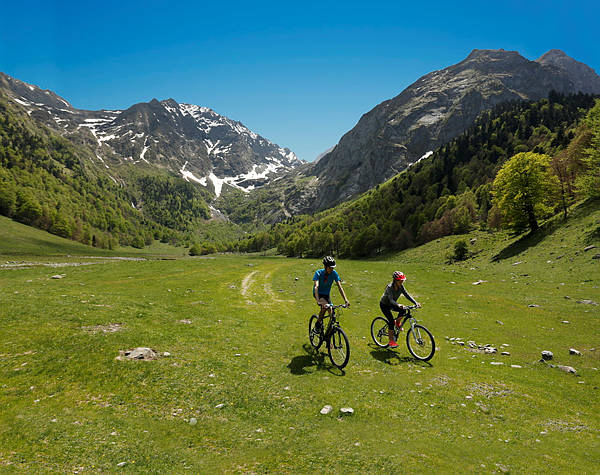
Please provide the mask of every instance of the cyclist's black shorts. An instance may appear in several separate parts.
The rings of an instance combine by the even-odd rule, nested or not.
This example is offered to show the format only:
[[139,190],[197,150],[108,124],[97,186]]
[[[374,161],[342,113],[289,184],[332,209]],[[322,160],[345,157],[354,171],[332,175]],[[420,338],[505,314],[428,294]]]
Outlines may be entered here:
[[399,316],[404,315],[405,311],[404,309],[400,310],[398,310],[398,308],[393,307],[380,303],[380,308],[382,312],[387,319],[389,328],[392,329],[394,328],[395,319],[392,314],[392,311],[397,311],[399,312]]
[[331,303],[331,301],[330,294],[323,294],[319,293],[318,295],[319,299],[325,299],[330,305]]

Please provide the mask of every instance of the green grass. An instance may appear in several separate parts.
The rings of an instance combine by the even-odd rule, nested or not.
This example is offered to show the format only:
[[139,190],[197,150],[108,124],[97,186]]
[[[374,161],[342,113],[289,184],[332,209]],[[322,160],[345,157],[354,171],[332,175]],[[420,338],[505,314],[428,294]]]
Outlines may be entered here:
[[100,249],[89,246],[51,234],[47,232],[14,221],[4,216],[0,216],[0,257],[7,257],[18,258],[40,256],[66,256],[70,255],[79,256],[134,256],[155,258],[166,257],[179,257],[187,255],[187,249],[182,247],[176,247],[156,241],[151,245],[143,249],[138,249],[131,247],[120,247],[114,250]]
[[[493,263],[492,258],[517,241],[503,234],[474,233],[476,257],[454,266],[444,263],[457,238],[446,238],[383,260],[338,262],[352,306],[340,318],[351,342],[351,359],[344,373],[331,367],[322,350],[316,356],[308,346],[307,319],[317,309],[310,297],[312,275],[319,261],[255,256],[218,256],[214,259],[183,258],[178,260],[114,261],[57,269],[40,266],[0,269],[0,471],[46,472],[50,471],[203,473],[428,472],[599,473],[600,307],[576,302],[585,298],[600,302],[600,261],[591,257],[600,251],[596,230],[600,224],[600,210],[586,208],[567,223],[550,231],[533,247],[523,246],[518,253]],[[392,272],[398,268],[408,274],[407,288],[424,306],[416,315],[436,336],[438,350],[429,365],[412,360],[404,344],[395,352],[375,348],[369,336],[370,321],[379,313],[378,300]],[[153,361],[116,361],[120,350],[144,345],[172,355]],[[507,345],[511,356],[477,354],[444,338],[459,337],[482,344]],[[575,366],[578,375],[567,374],[539,362],[541,350],[553,350],[556,364]],[[90,332],[92,326],[122,323],[121,332]],[[353,407],[354,416],[338,418],[340,407]],[[326,403],[335,408],[329,416],[318,413]],[[569,356],[569,347],[581,350],[582,356]],[[49,279],[56,273],[66,274],[63,279]],[[595,242],[597,249],[582,251]],[[14,245],[26,253],[25,244]]]

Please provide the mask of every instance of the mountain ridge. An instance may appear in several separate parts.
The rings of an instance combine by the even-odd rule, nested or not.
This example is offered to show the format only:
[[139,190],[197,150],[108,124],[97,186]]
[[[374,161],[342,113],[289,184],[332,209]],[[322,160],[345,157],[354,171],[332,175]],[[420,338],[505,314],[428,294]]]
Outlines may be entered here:
[[[331,152],[323,157],[305,173],[318,177],[319,188],[316,192],[316,209],[324,209],[354,197],[391,177],[419,159],[463,132],[483,110],[488,110],[500,103],[513,100],[537,100],[547,96],[552,90],[563,93],[586,92],[600,94],[600,79],[591,68],[569,57],[560,50],[551,50],[536,61],[530,61],[515,51],[474,49],[465,59],[454,65],[424,75],[393,98],[383,102],[364,114],[355,126],[343,136]],[[584,79],[578,80],[578,70],[587,72]]]
[[0,88],[5,90],[11,100],[27,110],[28,114],[67,138],[90,148],[97,159],[97,165],[118,174],[119,165],[127,162],[147,167],[155,167],[205,187],[218,196],[224,186],[230,186],[246,192],[263,185],[284,171],[290,170],[304,163],[290,150],[280,146],[250,130],[240,122],[219,114],[207,107],[177,102],[171,98],[160,101],[154,98],[148,102],[137,103],[124,110],[106,110],[90,111],[73,108],[66,100],[51,92],[0,73]]

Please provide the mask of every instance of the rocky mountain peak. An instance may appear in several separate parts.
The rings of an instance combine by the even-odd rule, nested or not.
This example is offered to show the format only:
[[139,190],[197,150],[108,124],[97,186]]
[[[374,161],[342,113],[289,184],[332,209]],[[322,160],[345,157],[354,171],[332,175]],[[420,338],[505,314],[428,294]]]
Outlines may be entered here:
[[556,68],[564,72],[574,84],[576,91],[587,93],[592,93],[596,94],[600,93],[600,78],[593,69],[585,64],[578,61],[569,56],[561,50],[557,49],[551,49],[534,62],[540,64],[544,67],[551,68]]

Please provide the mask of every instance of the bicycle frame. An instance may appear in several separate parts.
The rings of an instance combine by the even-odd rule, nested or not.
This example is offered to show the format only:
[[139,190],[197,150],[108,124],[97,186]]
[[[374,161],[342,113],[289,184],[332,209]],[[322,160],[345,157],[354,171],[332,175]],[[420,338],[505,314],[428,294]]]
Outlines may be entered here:
[[[409,320],[411,328],[414,330],[414,326],[418,323],[415,317],[412,315],[411,310],[418,308],[418,307],[414,305],[412,306],[408,306],[404,308],[408,311],[407,312],[405,316],[404,314],[400,327],[403,327],[407,320]],[[395,325],[394,330],[396,337],[399,333],[399,330]]]
[[[326,338],[330,334],[334,327],[340,327],[335,310],[339,308],[347,308],[346,304],[337,305],[329,304],[328,307],[333,311],[329,317],[330,319],[327,327],[323,333]],[[324,318],[328,318],[325,315]]]

